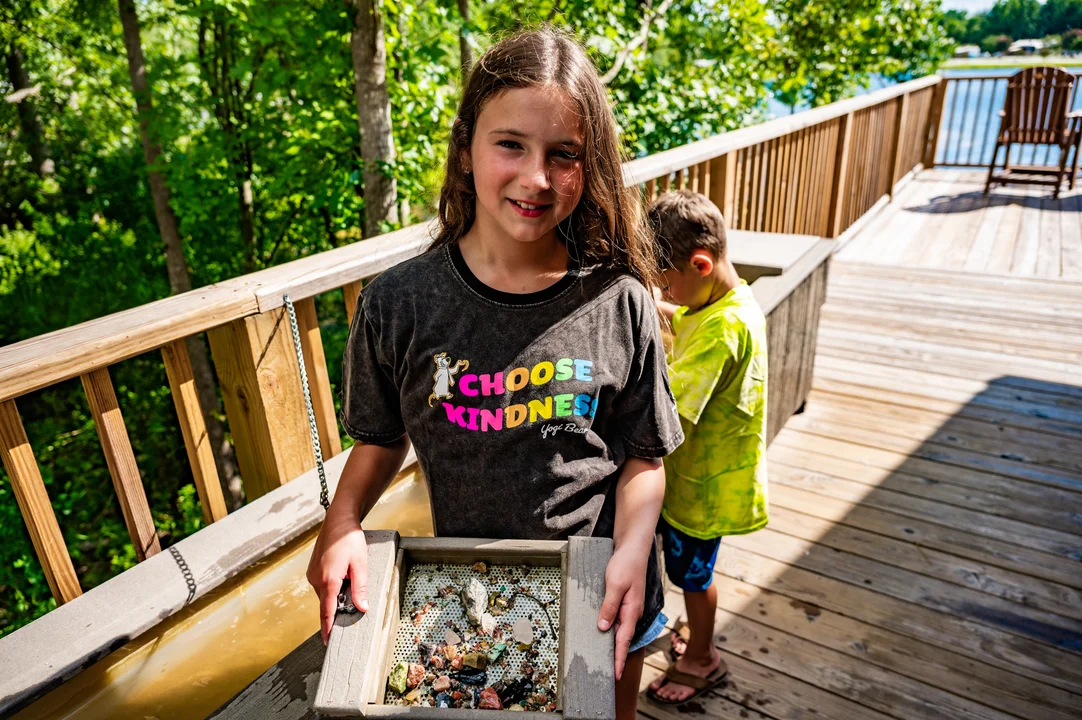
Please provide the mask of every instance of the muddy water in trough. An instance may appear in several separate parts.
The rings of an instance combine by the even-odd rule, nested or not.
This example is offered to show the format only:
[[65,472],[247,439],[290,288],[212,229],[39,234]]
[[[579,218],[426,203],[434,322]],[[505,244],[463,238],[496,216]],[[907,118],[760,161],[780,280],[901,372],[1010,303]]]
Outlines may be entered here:
[[[134,640],[14,716],[14,720],[48,719],[109,720],[120,718],[136,720],[201,720],[318,630],[318,601],[304,576],[315,535],[315,529],[239,576],[208,594],[141,637]],[[403,473],[387,491],[364,523],[368,529],[395,529],[404,535],[424,536],[433,534],[427,489],[418,471]]]

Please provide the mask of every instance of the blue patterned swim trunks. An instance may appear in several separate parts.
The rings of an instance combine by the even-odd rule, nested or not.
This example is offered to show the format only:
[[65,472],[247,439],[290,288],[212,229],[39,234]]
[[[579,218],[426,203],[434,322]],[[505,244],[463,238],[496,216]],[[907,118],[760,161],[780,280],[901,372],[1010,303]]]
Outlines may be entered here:
[[665,560],[665,571],[671,582],[685,592],[703,592],[710,586],[721,537],[704,540],[690,536],[675,528],[661,518],[657,528],[663,539],[663,548]]

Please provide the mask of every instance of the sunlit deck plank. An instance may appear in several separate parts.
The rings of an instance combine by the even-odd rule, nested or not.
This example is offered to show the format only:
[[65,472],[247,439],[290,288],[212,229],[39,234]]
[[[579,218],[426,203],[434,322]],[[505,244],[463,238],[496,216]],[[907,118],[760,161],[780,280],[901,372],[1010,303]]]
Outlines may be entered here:
[[912,267],[949,269],[1073,280],[1082,280],[1082,182],[1052,201],[1050,188],[1035,186],[1010,186],[994,188],[988,196],[983,196],[984,172],[935,168],[921,172],[900,196],[851,240],[839,254],[840,260]]

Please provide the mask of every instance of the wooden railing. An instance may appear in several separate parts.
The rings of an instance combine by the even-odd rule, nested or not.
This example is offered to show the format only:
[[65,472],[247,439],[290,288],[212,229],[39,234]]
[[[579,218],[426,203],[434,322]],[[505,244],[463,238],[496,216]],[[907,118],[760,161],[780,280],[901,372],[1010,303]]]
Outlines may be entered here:
[[746,230],[837,237],[883,198],[891,196],[900,180],[923,161],[929,134],[937,76],[931,76],[787,117],[728,133],[628,163],[624,172],[626,182],[643,184],[648,200],[660,192],[687,187],[708,195],[722,211],[730,228]]
[[[987,168],[991,164],[999,125],[999,113],[1004,107],[1008,82],[1012,73],[1007,72],[990,75],[951,76],[943,79],[939,91],[942,96],[942,110],[934,131],[939,141],[934,148],[934,165],[945,166]],[[1059,149],[1053,146],[1015,145],[1012,149],[1011,164],[1038,165],[1056,164],[1059,159]],[[1074,110],[1082,109],[1082,93],[1078,92],[1082,81],[1080,77],[1067,108]],[[931,167],[933,163],[926,161],[924,165]]]
[[[226,512],[198,401],[184,338],[207,333],[246,494],[252,501],[302,474],[314,465],[296,358],[283,309],[283,296],[288,294],[296,305],[320,438],[327,458],[340,452],[341,444],[315,308],[315,295],[343,288],[348,318],[352,319],[362,281],[425,249],[432,225],[422,224],[0,348],[0,454],[49,585],[58,604],[79,596],[81,590],[16,404],[22,395],[77,377],[81,379],[130,536],[140,560],[161,551],[135,457],[109,373],[110,366],[151,350],[161,352],[206,522],[218,521]],[[735,229],[838,236],[878,203],[884,202],[925,157],[938,77],[929,77],[626,163],[625,181],[641,186],[647,199],[669,188],[690,187],[711,197]]]
[[329,459],[342,450],[315,308],[315,295],[342,287],[348,316],[351,320],[362,281],[421,251],[427,244],[428,225],[419,225],[291,263],[196,290],[0,348],[0,454],[36,552],[56,602],[63,605],[82,592],[18,411],[17,399],[26,394],[77,377],[81,379],[131,540],[140,561],[161,551],[135,457],[109,373],[109,367],[139,354],[160,350],[205,520],[209,525],[227,513],[197,396],[185,337],[207,332],[247,498],[254,500],[315,466],[296,358],[282,297],[288,293],[294,301],[324,457]]

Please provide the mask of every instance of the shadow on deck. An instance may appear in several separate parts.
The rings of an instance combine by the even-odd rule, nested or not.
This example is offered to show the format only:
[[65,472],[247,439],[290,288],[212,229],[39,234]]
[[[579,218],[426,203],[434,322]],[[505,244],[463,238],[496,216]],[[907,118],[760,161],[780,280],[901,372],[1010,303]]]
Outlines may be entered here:
[[[834,264],[822,321],[813,389],[804,414],[791,418],[770,449],[771,521],[766,531],[726,539],[719,554],[717,642],[732,672],[728,686],[680,709],[660,708],[642,699],[640,714],[657,720],[698,714],[723,718],[1077,718],[1082,699],[1082,344],[1082,285],[842,263]],[[664,666],[667,635],[656,643],[644,681],[649,682]],[[682,597],[672,593],[667,609],[672,617],[681,609]]]
[[910,205],[903,208],[905,212],[915,213],[948,214],[971,212],[977,207],[984,209],[1012,206],[1019,206],[1024,209],[1052,212],[1077,212],[1077,208],[1073,207],[1073,196],[1055,199],[1028,194],[1015,194],[998,188],[986,195],[981,189],[955,194],[948,194],[931,197],[922,205]]

